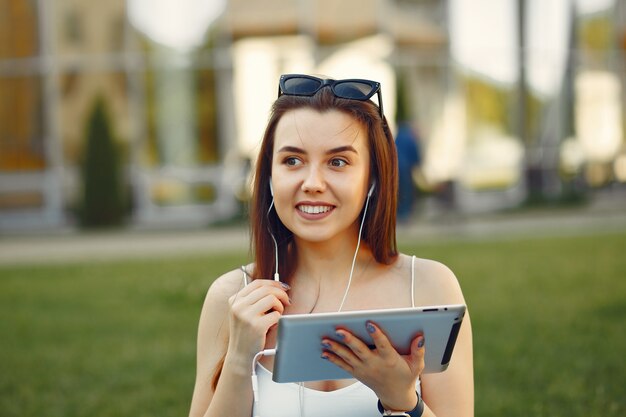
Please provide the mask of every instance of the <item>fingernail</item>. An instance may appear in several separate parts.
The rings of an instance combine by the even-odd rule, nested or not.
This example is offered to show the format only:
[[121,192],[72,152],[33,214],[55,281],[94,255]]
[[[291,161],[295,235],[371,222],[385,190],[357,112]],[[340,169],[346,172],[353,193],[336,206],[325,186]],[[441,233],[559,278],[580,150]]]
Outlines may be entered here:
[[327,349],[331,349],[331,345],[330,344],[326,342],[322,342],[321,345],[323,348]]
[[343,340],[345,338],[345,334],[342,333],[337,331],[336,333],[335,333],[338,338]]
[[425,340],[423,337],[418,341],[418,348],[422,348],[424,346]]
[[329,359],[327,355],[323,354],[321,356],[322,359],[327,360]]
[[287,284],[283,282],[280,282],[280,284],[282,287],[283,288],[286,290],[288,290],[292,288]]
[[372,323],[368,322],[366,324],[366,328],[369,334],[376,332],[376,329]]

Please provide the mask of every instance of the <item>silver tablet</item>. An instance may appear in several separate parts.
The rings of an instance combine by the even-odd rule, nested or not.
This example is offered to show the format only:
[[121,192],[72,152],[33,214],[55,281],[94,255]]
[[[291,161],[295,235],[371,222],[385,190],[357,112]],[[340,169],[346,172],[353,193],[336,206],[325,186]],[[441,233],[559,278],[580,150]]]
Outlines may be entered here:
[[420,331],[424,334],[426,350],[424,373],[440,372],[447,369],[466,309],[465,305],[445,305],[424,307],[381,310],[369,310],[334,313],[300,314],[283,316],[279,320],[273,378],[274,382],[297,382],[351,378],[350,374],[321,357],[322,352],[321,341],[324,336],[336,340],[335,331],[338,327],[347,329],[374,348],[374,344],[366,329],[366,323],[370,320],[380,327],[390,339],[393,345],[400,354],[407,354],[410,350],[410,343]]

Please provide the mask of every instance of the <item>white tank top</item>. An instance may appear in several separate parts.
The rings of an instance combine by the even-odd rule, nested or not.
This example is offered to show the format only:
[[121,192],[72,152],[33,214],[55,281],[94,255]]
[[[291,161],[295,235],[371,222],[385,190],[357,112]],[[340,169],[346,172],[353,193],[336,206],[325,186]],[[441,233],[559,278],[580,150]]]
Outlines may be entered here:
[[[253,406],[253,416],[264,417],[331,417],[335,416],[348,417],[381,417],[376,404],[378,399],[374,391],[359,381],[343,388],[332,391],[321,391],[307,388],[297,383],[277,383],[272,380],[272,373],[260,364],[256,364],[256,369],[258,381],[258,393],[259,397],[258,406]],[[414,296],[414,265],[415,259],[413,255],[411,269],[411,294],[412,306],[415,307]],[[418,378],[415,389],[421,394],[420,380]],[[246,275],[243,281],[247,283]]]
[[[258,408],[253,407],[253,416],[264,417],[332,417],[336,416],[347,417],[381,417],[376,404],[378,399],[374,391],[359,381],[343,388],[327,392],[310,389],[296,383],[277,383],[272,380],[272,373],[261,365],[259,363],[256,368],[257,372],[259,397]],[[421,393],[419,378],[416,384],[417,391]]]

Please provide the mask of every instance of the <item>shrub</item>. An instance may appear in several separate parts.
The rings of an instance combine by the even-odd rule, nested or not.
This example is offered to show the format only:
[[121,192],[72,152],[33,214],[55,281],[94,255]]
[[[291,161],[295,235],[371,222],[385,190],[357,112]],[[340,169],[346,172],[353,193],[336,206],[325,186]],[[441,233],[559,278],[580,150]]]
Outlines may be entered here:
[[116,144],[110,123],[106,103],[102,97],[98,97],[95,101],[86,126],[86,146],[83,158],[82,174],[83,186],[83,195],[80,211],[80,225],[87,228],[121,225],[125,212],[123,177],[121,167],[121,154]]

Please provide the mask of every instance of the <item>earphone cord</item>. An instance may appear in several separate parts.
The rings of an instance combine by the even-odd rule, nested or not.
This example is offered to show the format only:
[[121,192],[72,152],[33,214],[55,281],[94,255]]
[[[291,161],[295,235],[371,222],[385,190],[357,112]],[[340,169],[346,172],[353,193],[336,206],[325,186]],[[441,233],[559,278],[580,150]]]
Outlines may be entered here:
[[[278,247],[277,242],[268,224],[268,230],[272,239],[274,243],[275,249],[275,267],[274,280],[276,281],[280,281],[279,271],[278,266],[279,266],[278,261]],[[269,216],[269,213],[274,205],[274,199],[272,199],[270,206],[267,213]]]
[[[362,232],[369,204],[370,196],[368,193],[365,205],[363,215],[359,229],[357,243],[351,267],[349,278],[343,297],[342,301],[337,312],[341,311],[345,302],[351,285],[357,257],[360,247]],[[256,364],[260,357],[266,355],[276,355],[276,349],[267,349],[256,354],[253,360],[252,369],[252,379],[253,395],[256,411],[257,414],[259,407],[258,382],[256,372]],[[276,267],[274,276],[274,280],[279,281],[278,262],[278,246],[275,238],[270,229],[269,231],[275,246]],[[300,416],[302,417],[304,407],[303,384],[299,383],[299,394]],[[273,198],[268,211],[268,215],[274,204]]]
[[256,372],[256,366],[258,362],[262,356],[274,356],[276,353],[276,349],[266,349],[258,352],[254,357],[252,363],[251,381],[253,393],[253,397],[254,405],[253,404],[254,417],[259,417],[259,405],[258,382],[258,378]]
[[353,276],[356,260],[360,246],[361,240],[362,231],[369,203],[370,195],[368,194],[365,205],[364,211],[359,230],[357,244],[352,263],[349,278],[343,297],[342,301],[337,312],[341,312],[347,297],[351,284]]
[[[357,244],[352,263],[348,282],[343,296],[342,301],[337,312],[341,312],[347,297],[351,284],[352,280],[357,257],[360,246],[363,228],[369,204],[370,194],[368,194],[365,205],[364,211],[359,229]],[[278,247],[277,242],[271,230],[269,230],[270,234],[275,246],[275,266],[274,281],[280,281],[278,266],[279,266],[278,259]],[[268,215],[274,205],[274,201],[273,198],[268,211]]]

